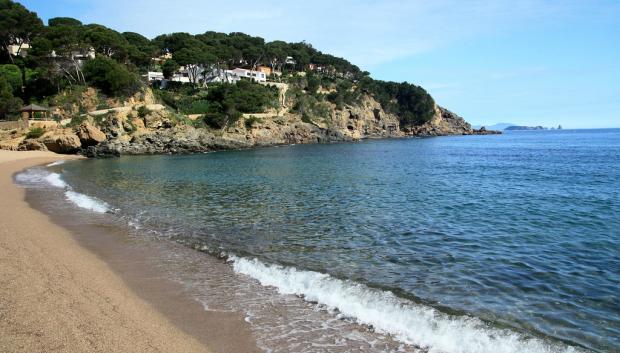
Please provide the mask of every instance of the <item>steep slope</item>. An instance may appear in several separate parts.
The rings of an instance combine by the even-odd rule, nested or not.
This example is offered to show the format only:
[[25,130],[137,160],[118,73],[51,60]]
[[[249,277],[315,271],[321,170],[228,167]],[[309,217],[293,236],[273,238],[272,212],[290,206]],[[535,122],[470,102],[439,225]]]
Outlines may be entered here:
[[[436,107],[434,116],[428,123],[410,128],[401,129],[398,117],[385,111],[371,95],[364,95],[359,103],[338,108],[330,103],[326,117],[310,120],[294,113],[246,115],[234,124],[222,129],[211,129],[183,115],[177,114],[157,103],[149,89],[142,93],[124,102],[118,102],[114,108],[90,112],[82,118],[83,122],[72,127],[54,126],[48,125],[44,134],[37,138],[20,137],[15,134],[8,135],[4,138],[12,143],[6,148],[25,150],[50,150],[61,153],[83,153],[91,157],[100,157],[131,154],[189,153],[280,145],[353,141],[372,138],[392,138],[410,136],[430,136],[488,134],[497,132],[473,129],[463,118],[441,107]],[[93,94],[84,94],[84,99],[92,100]]]
[[353,141],[368,138],[383,138],[404,136],[400,130],[398,118],[385,112],[375,100],[366,95],[359,106],[346,106],[342,111],[332,107],[329,113],[329,118],[313,122],[304,121],[300,115],[287,113],[267,118],[254,119],[250,116],[239,120],[235,125],[222,129],[213,129],[193,126],[189,123],[176,120],[177,116],[165,110],[149,112],[144,118],[135,118],[135,112],[116,112],[99,124],[108,137],[107,141],[97,146],[89,146],[87,150],[89,156],[127,154],[182,153],[201,152],[226,149],[235,149],[290,144],[323,143],[345,141]]

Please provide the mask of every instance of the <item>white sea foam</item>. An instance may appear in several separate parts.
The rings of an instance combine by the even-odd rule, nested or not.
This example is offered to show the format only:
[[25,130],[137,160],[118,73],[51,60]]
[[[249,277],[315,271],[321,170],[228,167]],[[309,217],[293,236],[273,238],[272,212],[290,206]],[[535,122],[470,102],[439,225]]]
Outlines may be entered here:
[[358,283],[337,279],[326,274],[273,265],[267,265],[257,260],[230,256],[229,260],[236,272],[252,277],[265,286],[273,286],[282,294],[290,294],[303,296],[305,300],[325,305],[330,309],[338,309],[344,316],[353,318],[359,323],[373,326],[376,330],[394,335],[400,341],[428,349],[428,353],[534,353],[579,352],[580,350],[570,347],[551,345],[539,339],[529,338],[515,332],[492,328],[475,318],[449,316],[430,307],[416,304],[410,301],[399,298],[390,292],[373,289]]
[[42,171],[37,169],[30,169],[25,171],[18,173],[15,177],[16,182],[22,186],[26,185],[30,186],[41,182],[48,173]]
[[65,164],[65,160],[58,160],[60,161],[56,161],[51,163],[47,165],[47,167],[51,167],[63,164],[64,162]]
[[110,210],[109,205],[102,201],[90,196],[76,192],[63,180],[61,174],[50,172],[40,168],[33,168],[20,173],[16,176],[16,180],[18,183],[32,187],[36,187],[47,184],[57,188],[65,189],[65,198],[78,207],[99,213],[104,213]]
[[57,173],[50,173],[42,179],[47,182],[47,183],[55,187],[60,188],[65,188],[68,186],[62,179],[61,175]]
[[109,206],[104,202],[95,198],[71,190],[67,190],[65,193],[65,198],[74,204],[79,207],[99,213],[104,213],[109,210]]

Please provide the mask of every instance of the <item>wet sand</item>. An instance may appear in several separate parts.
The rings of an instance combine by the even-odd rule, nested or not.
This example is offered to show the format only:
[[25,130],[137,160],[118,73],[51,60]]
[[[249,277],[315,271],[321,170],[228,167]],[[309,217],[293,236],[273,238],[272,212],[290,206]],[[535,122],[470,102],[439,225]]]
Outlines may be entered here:
[[62,156],[47,152],[22,152],[0,151],[0,272],[0,352],[258,352],[243,316],[233,313],[208,312],[188,295],[180,285],[166,278],[153,264],[155,254],[123,246],[123,235],[87,226],[68,229],[59,225],[59,221],[51,218],[31,207],[24,190],[13,184],[13,174],[25,168],[62,159],[74,159],[74,156]]

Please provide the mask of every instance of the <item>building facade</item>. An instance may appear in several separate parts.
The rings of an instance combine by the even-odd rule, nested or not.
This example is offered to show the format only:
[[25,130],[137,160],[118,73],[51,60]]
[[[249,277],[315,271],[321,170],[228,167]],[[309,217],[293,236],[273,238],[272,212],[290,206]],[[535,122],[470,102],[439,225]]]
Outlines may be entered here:
[[252,81],[259,82],[266,82],[267,80],[267,76],[264,72],[245,69],[240,68],[236,68],[230,71],[234,72],[237,75],[243,79],[248,79]]

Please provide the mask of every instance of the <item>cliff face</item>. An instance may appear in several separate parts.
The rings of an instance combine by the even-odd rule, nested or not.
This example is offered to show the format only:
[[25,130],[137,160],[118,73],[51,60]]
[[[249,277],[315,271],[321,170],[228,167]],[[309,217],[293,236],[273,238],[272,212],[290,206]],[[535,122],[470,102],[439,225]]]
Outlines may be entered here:
[[147,90],[138,98],[134,97],[115,108],[90,112],[82,124],[71,128],[59,126],[46,127],[44,136],[28,139],[16,132],[3,139],[11,142],[10,149],[47,149],[62,153],[74,153],[80,151],[90,157],[101,157],[125,154],[189,153],[279,145],[354,141],[362,139],[415,136],[465,135],[495,133],[482,130],[475,130],[461,117],[441,107],[436,107],[435,117],[425,124],[401,130],[398,117],[384,111],[379,103],[370,96],[364,96],[359,104],[338,109],[332,104],[323,117],[312,120],[304,119],[298,114],[276,112],[244,116],[232,126],[222,129],[214,129],[201,127],[187,117],[173,113],[155,102],[151,92]]
[[311,122],[303,121],[300,115],[287,113],[280,115],[258,114],[254,116],[248,115],[241,119],[233,126],[220,130],[194,127],[190,124],[175,121],[174,115],[164,110],[152,111],[142,118],[135,118],[135,112],[117,112],[100,125],[108,137],[107,141],[97,146],[90,146],[87,151],[92,156],[114,154],[192,153],[226,149],[234,149],[291,144],[322,143],[345,141],[353,141],[368,138],[400,137],[405,135],[400,131],[398,118],[385,112],[375,100],[370,97],[364,97],[361,104],[356,106],[347,106],[342,111],[332,107],[327,118]]
[[408,136],[434,136],[457,135],[469,135],[492,134],[501,134],[501,132],[487,130],[483,128],[479,130],[472,129],[471,125],[458,115],[444,108],[437,106],[434,117],[428,122],[422,125],[404,129],[404,133]]

